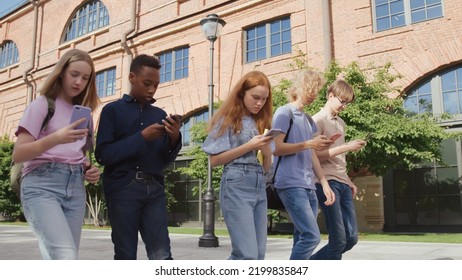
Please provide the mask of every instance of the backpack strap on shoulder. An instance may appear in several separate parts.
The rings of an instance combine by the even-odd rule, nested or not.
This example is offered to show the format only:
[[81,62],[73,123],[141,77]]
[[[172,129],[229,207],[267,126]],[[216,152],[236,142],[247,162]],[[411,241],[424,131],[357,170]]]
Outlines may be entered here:
[[46,130],[48,123],[53,116],[55,112],[55,101],[54,99],[50,97],[46,97],[48,106],[48,112],[42,124],[41,129],[42,130]]

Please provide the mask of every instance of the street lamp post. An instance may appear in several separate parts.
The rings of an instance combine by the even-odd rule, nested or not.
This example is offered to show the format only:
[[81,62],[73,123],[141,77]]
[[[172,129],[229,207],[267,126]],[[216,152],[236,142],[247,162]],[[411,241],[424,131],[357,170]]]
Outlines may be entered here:
[[[208,160],[208,170],[207,187],[205,195],[203,196],[204,208],[204,230],[203,234],[199,239],[199,247],[218,247],[219,245],[218,239],[214,233],[215,211],[215,201],[216,199],[213,193],[212,182],[212,168],[209,155]],[[221,19],[215,14],[211,14],[199,21],[206,39],[210,41],[210,63],[209,92],[209,121],[213,114],[213,93],[214,89],[213,76],[214,43],[220,35],[222,27],[225,25],[225,21]]]

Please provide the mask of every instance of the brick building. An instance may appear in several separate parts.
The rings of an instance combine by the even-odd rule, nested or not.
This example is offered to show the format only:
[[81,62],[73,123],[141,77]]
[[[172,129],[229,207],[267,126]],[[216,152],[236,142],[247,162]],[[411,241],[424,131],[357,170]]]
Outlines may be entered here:
[[[285,1],[251,0],[220,1],[216,0],[114,0],[110,1],[80,0],[31,0],[0,16],[0,133],[14,138],[13,134],[24,111],[60,56],[69,49],[77,48],[88,51],[94,60],[97,73],[98,92],[103,104],[119,98],[130,89],[127,77],[132,56],[143,53],[158,55],[162,60],[161,83],[156,94],[157,104],[169,113],[177,113],[186,116],[182,130],[185,151],[194,144],[189,142],[189,128],[197,121],[207,120],[209,60],[209,43],[203,36],[199,21],[209,14],[217,14],[227,22],[215,44],[214,83],[216,100],[223,98],[242,74],[255,69],[265,72],[273,84],[291,76],[293,70],[290,64],[299,51],[305,54],[309,65],[321,70],[334,58],[343,66],[356,60],[362,67],[371,62],[379,66],[391,61],[396,72],[405,76],[397,83],[408,96],[405,106],[416,112],[450,113],[453,118],[443,124],[453,131],[460,128],[462,117],[462,18],[458,16],[462,9],[462,2],[455,0],[318,0],[289,0]],[[361,195],[356,202],[360,231],[400,230],[409,231],[460,231],[462,227],[462,189],[457,180],[462,176],[462,157],[460,140],[454,139],[445,142],[443,149],[448,166],[428,165],[411,171],[393,170],[384,178],[364,177],[355,180]],[[183,176],[176,184],[175,195],[178,201],[171,218],[180,223],[196,223],[201,221],[201,199],[190,191],[193,181]],[[185,166],[188,159],[180,156],[174,166]],[[424,178],[433,178],[431,184]],[[97,122],[99,111],[94,115]]]

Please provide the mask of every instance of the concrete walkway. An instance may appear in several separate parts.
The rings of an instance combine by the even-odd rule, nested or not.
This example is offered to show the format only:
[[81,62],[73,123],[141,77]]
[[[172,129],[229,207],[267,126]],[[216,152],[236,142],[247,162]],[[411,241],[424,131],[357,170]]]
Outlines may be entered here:
[[[351,251],[344,254],[344,260],[462,260],[462,244],[429,243],[360,241]],[[41,259],[36,238],[28,226],[0,225],[0,260],[37,260]],[[226,260],[231,250],[229,237],[219,237],[219,248],[206,248],[198,247],[199,236],[195,235],[171,234],[172,253],[175,260]],[[83,230],[80,249],[80,259],[87,260],[113,260],[113,248],[110,236],[110,231],[104,230]],[[292,239],[269,238],[267,244],[267,251],[266,260],[288,260],[292,245]],[[141,240],[138,249],[138,258],[146,260],[146,253]],[[322,241],[320,247],[324,245],[327,241]]]

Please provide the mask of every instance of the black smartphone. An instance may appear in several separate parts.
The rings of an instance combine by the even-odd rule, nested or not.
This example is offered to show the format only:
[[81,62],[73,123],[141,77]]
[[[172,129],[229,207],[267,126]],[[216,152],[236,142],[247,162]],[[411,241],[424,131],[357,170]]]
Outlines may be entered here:
[[[176,122],[180,123],[181,124],[182,119],[182,115],[176,114],[170,114],[170,117],[176,120]],[[164,119],[172,125],[168,120],[167,118]]]

